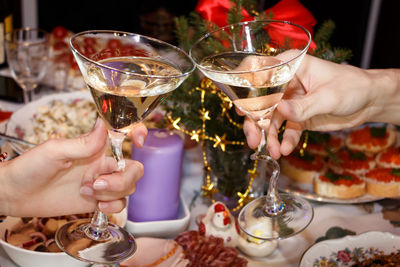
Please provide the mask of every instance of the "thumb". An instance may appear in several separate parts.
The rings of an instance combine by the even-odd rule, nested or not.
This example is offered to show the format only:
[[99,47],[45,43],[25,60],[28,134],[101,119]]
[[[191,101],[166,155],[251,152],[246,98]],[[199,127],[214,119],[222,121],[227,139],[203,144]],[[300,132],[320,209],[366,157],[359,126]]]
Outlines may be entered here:
[[77,159],[86,158],[94,155],[101,151],[105,146],[107,142],[108,137],[106,128],[102,119],[98,118],[95,125],[90,133],[81,136],[73,139],[64,139],[54,140],[55,144],[51,144],[55,156],[59,159]]
[[331,96],[329,92],[320,93],[320,92],[315,91],[300,98],[292,99],[282,99],[277,108],[284,118],[291,121],[296,122],[303,122],[311,118],[316,115],[330,113],[334,104],[335,97]]

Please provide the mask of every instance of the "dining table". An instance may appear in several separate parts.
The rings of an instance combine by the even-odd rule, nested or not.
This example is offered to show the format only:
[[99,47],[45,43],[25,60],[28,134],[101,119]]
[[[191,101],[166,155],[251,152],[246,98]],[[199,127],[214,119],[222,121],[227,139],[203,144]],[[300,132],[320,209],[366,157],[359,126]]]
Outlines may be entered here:
[[[396,235],[400,235],[400,200],[395,198],[393,199],[380,199],[368,202],[356,203],[340,203],[311,200],[314,210],[314,217],[312,221],[306,229],[300,233],[292,237],[278,241],[278,246],[272,254],[266,257],[260,258],[256,258],[243,255],[249,262],[248,266],[253,267],[263,266],[290,267],[298,266],[303,254],[318,241],[334,238],[339,238],[345,235],[356,235],[371,231],[387,232]],[[198,230],[198,218],[206,212],[211,203],[209,199],[202,197],[201,188],[203,181],[203,164],[202,159],[201,148],[198,144],[197,146],[190,148],[184,150],[180,187],[181,195],[190,212],[190,220],[185,230]],[[24,104],[0,100],[0,111],[7,111],[14,112],[23,107]],[[8,256],[0,246],[0,266],[17,266]],[[59,92],[47,88],[46,90],[41,90],[36,96],[36,100],[48,94],[55,94]],[[0,145],[3,150],[10,150],[9,144],[5,141],[0,139]],[[7,119],[0,123],[0,132],[4,132],[7,124]]]

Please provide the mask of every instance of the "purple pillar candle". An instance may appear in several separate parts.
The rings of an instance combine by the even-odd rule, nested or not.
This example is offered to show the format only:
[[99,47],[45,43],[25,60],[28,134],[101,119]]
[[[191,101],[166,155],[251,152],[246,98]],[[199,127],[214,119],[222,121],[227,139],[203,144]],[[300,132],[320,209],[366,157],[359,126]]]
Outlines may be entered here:
[[132,159],[136,160],[142,163],[144,167],[144,176],[136,183],[136,192],[129,197],[128,215],[128,219],[134,222],[165,220],[176,219],[178,215],[180,183],[182,165],[183,147],[183,141],[180,136],[167,130],[161,129],[149,129],[143,148],[139,149],[133,146],[132,151]]

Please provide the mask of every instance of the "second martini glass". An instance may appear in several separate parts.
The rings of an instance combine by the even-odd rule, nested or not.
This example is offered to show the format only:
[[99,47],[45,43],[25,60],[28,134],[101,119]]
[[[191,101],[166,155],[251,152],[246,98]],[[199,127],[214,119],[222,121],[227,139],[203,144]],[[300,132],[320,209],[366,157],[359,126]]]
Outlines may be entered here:
[[[84,79],[96,105],[99,116],[105,121],[108,130],[113,155],[118,163],[119,170],[124,170],[125,164],[122,153],[122,144],[127,133],[139,122],[146,118],[157,106],[161,102],[188,77],[195,67],[191,59],[181,50],[171,45],[153,38],[131,33],[115,31],[87,31],[76,34],[71,38],[70,45]],[[133,235],[116,225],[109,223],[106,214],[96,210],[92,219],[73,221],[62,226],[56,233],[56,241],[60,248],[68,254],[80,260],[96,264],[108,264],[120,262],[132,255],[136,249],[136,244]]]
[[255,122],[261,131],[263,137],[258,150],[251,159],[265,160],[271,169],[272,173],[267,194],[247,204],[241,211],[238,217],[239,226],[249,236],[258,239],[267,240],[287,238],[302,231],[311,221],[313,217],[313,209],[308,201],[293,195],[279,194],[277,190],[277,181],[280,171],[279,165],[268,153],[266,149],[266,136],[265,131],[268,127],[274,110],[283,96],[284,92],[300,64],[311,42],[311,34],[304,28],[291,22],[271,20],[264,20],[239,23],[220,28],[201,37],[192,47],[189,53],[201,72],[216,83],[219,88],[231,99],[235,106]]

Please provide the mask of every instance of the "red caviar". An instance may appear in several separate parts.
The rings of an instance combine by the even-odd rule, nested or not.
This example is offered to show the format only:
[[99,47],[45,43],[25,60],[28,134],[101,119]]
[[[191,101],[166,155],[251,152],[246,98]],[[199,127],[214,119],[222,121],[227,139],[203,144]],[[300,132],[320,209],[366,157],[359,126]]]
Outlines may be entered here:
[[393,163],[397,165],[399,165],[400,163],[400,152],[398,147],[393,147],[389,148],[383,152],[382,153],[380,157],[380,161],[382,162],[389,163]]
[[351,157],[350,152],[347,150],[342,150],[337,154],[340,161],[339,165],[340,165],[341,168],[351,170],[362,170],[362,169],[366,170],[370,169],[370,163],[374,161],[375,160],[373,157],[364,155],[366,159],[362,159]]
[[400,182],[400,176],[398,176],[392,173],[392,169],[390,168],[376,168],[366,173],[366,178],[377,180],[377,181],[386,183],[395,182]]
[[386,131],[385,135],[382,137],[373,137],[371,134],[370,128],[369,126],[356,130],[350,134],[350,139],[353,144],[364,145],[368,148],[375,146],[384,146],[386,145],[388,141],[389,133]]
[[[332,183],[335,185],[342,185],[350,187],[350,186],[355,185],[362,184],[364,181],[358,177],[350,173],[346,172],[339,176],[344,178],[340,178],[334,181],[323,175],[319,176],[320,180],[321,180],[328,183]],[[348,178],[352,177],[351,178],[351,179]]]
[[313,160],[309,161],[295,155],[290,155],[286,157],[286,158],[290,164],[300,169],[314,171],[321,171],[324,167],[324,163],[321,157],[317,156],[312,156],[314,157]]
[[338,150],[342,145],[343,140],[339,137],[330,136],[328,141],[327,144],[320,144],[308,142],[307,147],[308,148],[311,150],[318,151],[323,151],[325,150],[325,146],[328,146],[326,147],[332,149],[336,149]]

